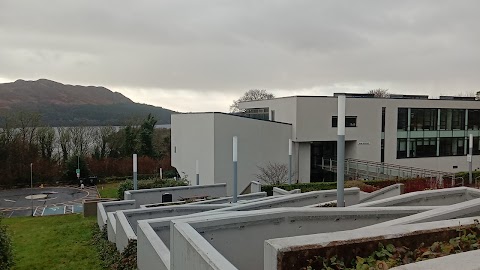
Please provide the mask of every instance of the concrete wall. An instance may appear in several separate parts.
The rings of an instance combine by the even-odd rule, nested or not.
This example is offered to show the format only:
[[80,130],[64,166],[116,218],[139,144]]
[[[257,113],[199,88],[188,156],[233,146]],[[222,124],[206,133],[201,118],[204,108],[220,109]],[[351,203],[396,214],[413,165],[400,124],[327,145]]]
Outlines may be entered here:
[[131,200],[124,200],[122,201],[106,202],[98,203],[97,206],[97,223],[100,229],[104,229],[103,228],[107,223],[108,216],[107,215],[108,212],[114,212],[118,210],[122,210],[131,209],[135,208],[135,201]]
[[[256,210],[261,209],[266,209],[282,207],[299,207],[310,206],[336,200],[336,190],[326,190],[322,191],[317,191],[291,195],[274,197],[268,200],[259,201],[231,207],[229,210],[234,211]],[[346,188],[344,195],[346,206],[358,204],[359,198],[359,188]]]
[[395,185],[388,186],[374,192],[363,195],[363,198],[360,199],[360,203],[376,201],[382,199],[391,198],[399,195],[404,194],[404,184],[393,184]]
[[[366,243],[374,241],[380,238],[387,239],[398,238],[405,235],[418,235],[423,233],[438,230],[445,229],[462,225],[470,225],[474,224],[474,218],[463,218],[465,219],[445,220],[441,221],[417,224],[378,228],[374,229],[365,229],[326,233],[266,240],[264,251],[265,257],[264,266],[263,270],[280,270],[278,263],[283,257],[285,253],[293,250],[297,251],[304,250],[305,252],[310,251],[315,255],[315,249],[321,249],[325,247],[329,247],[340,246],[344,244],[359,243]],[[441,266],[437,269],[446,269]]]
[[276,187],[274,187],[273,190],[273,196],[280,196],[284,195],[297,194],[301,193],[301,191],[300,189],[296,189],[289,191]]
[[[224,197],[216,199],[200,201],[198,202],[191,203],[188,205],[200,205],[217,204],[232,203],[233,197],[229,196],[231,197]],[[263,198],[267,197],[267,193],[265,192],[257,192],[255,193],[246,194],[242,195],[238,195],[237,198],[238,201],[249,201]]]
[[196,184],[196,160],[199,160],[200,180],[200,185],[214,184],[214,166],[216,165],[214,162],[214,114],[172,114],[171,119],[171,160],[172,166],[176,168],[182,177],[186,176],[191,184]]
[[116,237],[116,213],[114,212],[108,212],[107,215],[108,216],[107,223],[107,230],[108,240],[111,242],[115,243]]
[[201,212],[219,209],[227,207],[229,205],[183,205],[179,206],[173,206],[161,207],[142,209],[138,209],[119,211],[116,212],[116,231],[115,242],[118,250],[121,251],[128,245],[128,241],[132,239],[137,239],[137,223],[139,220],[143,220],[159,218],[188,215]]
[[209,245],[209,243],[191,227],[187,224],[173,224],[172,239],[174,239],[174,243],[172,243],[171,248],[170,269],[181,270],[191,269],[200,270],[238,270],[231,263],[217,252],[213,246]]
[[269,162],[288,165],[288,142],[291,137],[292,130],[291,125],[223,114],[215,114],[215,181],[227,182],[227,194],[231,196],[233,191],[232,136],[238,136],[238,188],[239,192],[245,189],[252,180],[257,180],[256,176],[259,172],[258,166],[262,167],[267,166]]
[[223,212],[214,213],[213,211],[209,211],[183,216],[179,216],[162,218],[145,220],[138,221],[137,232],[138,232],[137,243],[137,267],[141,270],[159,270],[170,269],[170,233],[171,235],[170,225],[172,220],[178,220],[190,218],[197,216],[212,216]]
[[399,206],[436,206],[449,205],[467,201],[473,197],[468,193],[470,192],[474,194],[476,193],[480,193],[480,191],[471,188],[461,187],[453,188],[435,190],[431,190],[415,192],[410,193],[397,196],[390,198],[383,199],[371,202],[361,203],[351,207],[376,207]]
[[434,209],[417,214],[406,217],[393,220],[386,222],[373,225],[364,229],[372,229],[380,227],[385,227],[410,224],[421,223],[444,220],[458,218],[480,216],[480,198],[452,205],[442,207]]
[[306,183],[310,182],[311,162],[311,144],[309,143],[296,143],[294,144],[298,147],[295,148],[296,151],[294,156],[293,157],[295,161],[296,166],[295,175],[297,180],[302,183]]
[[141,205],[150,204],[160,202],[162,201],[162,195],[166,193],[172,194],[172,201],[178,201],[187,198],[203,196],[207,196],[212,198],[225,197],[226,195],[226,184],[220,183],[216,184],[209,185],[191,186],[184,186],[174,187],[160,188],[137,190],[133,190],[125,191],[125,196],[124,196],[126,200],[135,200],[135,205],[137,209]]
[[[220,269],[246,269],[250,270],[263,269],[263,255],[264,241],[273,238],[309,234],[321,232],[331,232],[349,230],[377,223],[382,220],[388,220],[420,212],[426,210],[421,208],[371,209],[328,208],[320,209],[297,209],[279,208],[277,209],[236,213],[227,213],[206,219],[202,217],[172,221],[173,239],[171,250],[173,249],[171,256],[172,269],[196,269],[195,264],[202,265],[202,269],[217,269],[211,266],[211,262],[215,262],[222,257],[228,260],[229,264]],[[189,257],[198,258],[191,261],[184,258],[181,251],[187,249]],[[179,263],[182,268],[177,268]]]

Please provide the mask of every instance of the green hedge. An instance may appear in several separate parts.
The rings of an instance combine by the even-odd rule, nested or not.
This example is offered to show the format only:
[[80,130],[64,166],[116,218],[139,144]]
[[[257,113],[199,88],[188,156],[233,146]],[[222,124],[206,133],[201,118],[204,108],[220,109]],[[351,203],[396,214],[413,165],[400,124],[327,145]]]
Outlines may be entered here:
[[4,270],[8,270],[11,269],[14,265],[14,259],[12,243],[9,234],[8,234],[6,225],[2,224],[2,220],[3,218],[1,212],[0,215],[0,269]]
[[[463,177],[465,181],[466,180],[470,179],[469,178],[469,172],[460,172],[455,174],[457,175],[455,176],[459,177]],[[480,171],[473,171],[472,173],[473,179],[478,178],[476,177],[480,177]]]
[[302,193],[311,191],[326,190],[336,189],[336,182],[316,182],[312,183],[297,183],[289,185],[288,184],[276,185],[262,185],[261,189],[263,192],[267,192],[268,196],[272,196],[273,192],[273,187],[276,187],[289,191],[296,189],[300,189]]
[[133,270],[137,269],[137,245],[136,240],[129,240],[127,246],[121,254],[116,248],[115,244],[108,240],[107,229],[106,224],[101,231],[96,223],[92,227],[93,234],[92,235],[92,243],[95,247],[97,249],[98,255],[102,263],[102,269],[121,270]]
[[[157,178],[152,178],[154,179],[150,179],[139,181],[138,182],[138,189],[162,188],[164,187],[187,186],[188,182],[185,180],[181,179],[177,180],[171,179],[163,179],[161,180]],[[127,180],[120,184],[118,191],[118,199],[119,199],[123,200],[124,196],[124,192],[128,190],[133,190],[133,181],[131,180]]]

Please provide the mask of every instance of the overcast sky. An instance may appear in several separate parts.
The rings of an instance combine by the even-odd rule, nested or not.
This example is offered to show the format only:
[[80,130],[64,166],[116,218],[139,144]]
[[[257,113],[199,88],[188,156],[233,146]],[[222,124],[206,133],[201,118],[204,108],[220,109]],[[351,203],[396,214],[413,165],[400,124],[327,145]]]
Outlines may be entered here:
[[369,1],[235,0],[182,0],[78,1],[68,0],[44,1],[0,0],[0,82],[22,79],[46,78],[69,84],[101,85],[122,93],[134,101],[156,105],[180,111],[226,111],[233,100],[252,88],[265,89],[279,96],[299,94],[310,95],[324,95],[343,91],[360,92],[376,88],[389,88],[390,92],[441,95],[480,91],[480,1],[441,1]]

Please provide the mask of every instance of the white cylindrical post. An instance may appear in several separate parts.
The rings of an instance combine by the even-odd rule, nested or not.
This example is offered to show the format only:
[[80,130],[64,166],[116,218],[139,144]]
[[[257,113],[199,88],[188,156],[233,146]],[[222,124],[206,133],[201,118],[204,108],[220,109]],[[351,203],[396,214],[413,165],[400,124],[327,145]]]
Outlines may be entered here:
[[471,185],[473,182],[472,165],[473,159],[472,161],[473,155],[473,134],[469,134],[469,153],[468,157],[469,175],[469,184]]
[[200,161],[196,160],[196,185],[200,185],[199,169],[199,162]]
[[292,183],[292,155],[293,151],[292,139],[289,139],[288,151],[289,157],[289,171],[288,179],[290,186]]
[[337,144],[337,207],[345,207],[344,196],[344,179],[345,173],[344,175],[345,152],[345,114],[346,96],[342,94],[338,96],[338,105],[337,128],[337,133],[338,137]]
[[134,190],[137,190],[138,188],[138,182],[137,175],[138,171],[137,164],[137,154],[133,154],[133,178]]
[[233,154],[232,158],[233,162],[233,202],[235,203],[237,202],[237,198],[238,192],[237,193],[238,177],[238,140],[237,136],[234,136],[233,139]]
[[31,198],[30,196],[31,204],[31,209],[32,217],[34,216],[33,199],[33,163],[30,164],[31,178]]
[[163,178],[163,170],[161,167],[159,170],[159,176],[162,181]]

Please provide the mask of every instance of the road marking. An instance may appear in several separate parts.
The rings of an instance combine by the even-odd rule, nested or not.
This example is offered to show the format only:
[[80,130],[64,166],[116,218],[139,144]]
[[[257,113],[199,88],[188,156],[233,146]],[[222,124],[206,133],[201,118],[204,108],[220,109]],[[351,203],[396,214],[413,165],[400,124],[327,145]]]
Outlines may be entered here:
[[16,201],[8,199],[4,199],[4,201],[16,203]]

